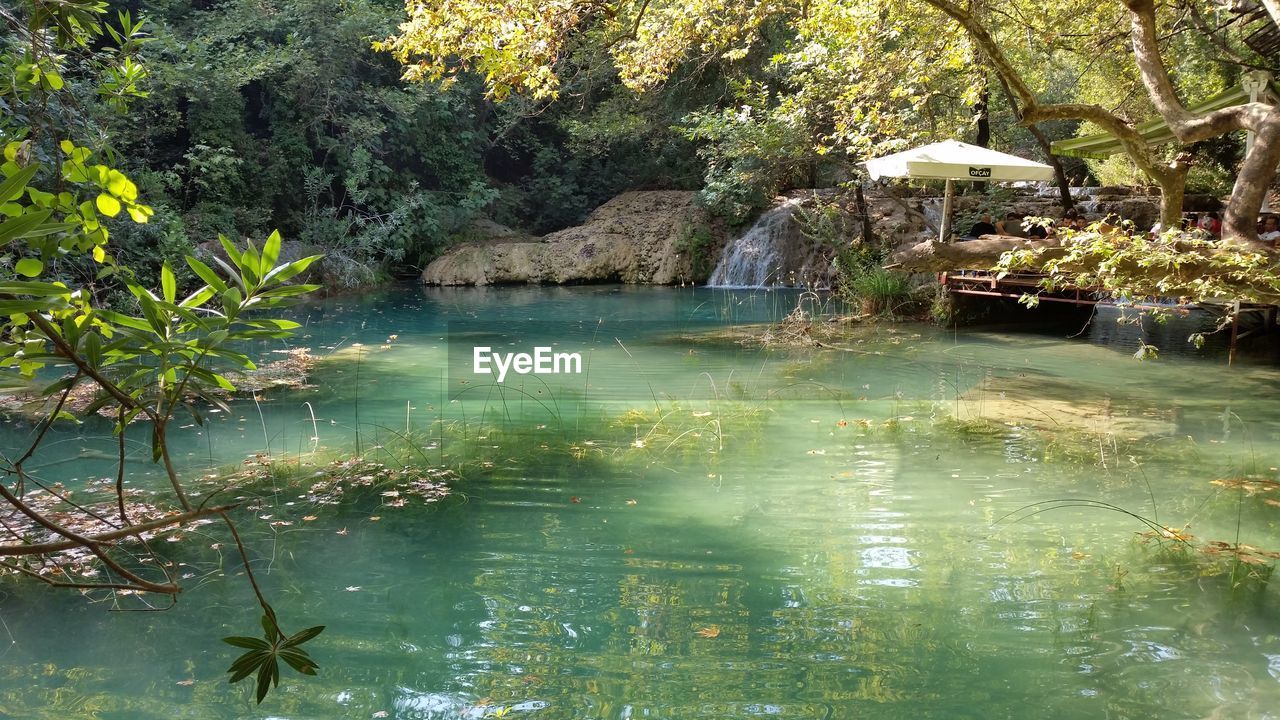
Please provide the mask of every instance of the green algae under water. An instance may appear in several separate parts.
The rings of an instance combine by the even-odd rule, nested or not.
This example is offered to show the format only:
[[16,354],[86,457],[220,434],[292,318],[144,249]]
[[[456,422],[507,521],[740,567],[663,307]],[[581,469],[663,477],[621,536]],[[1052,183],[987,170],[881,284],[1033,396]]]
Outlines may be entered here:
[[[916,325],[860,331],[843,351],[746,348],[683,336],[785,316],[797,299],[790,293],[584,287],[393,291],[315,303],[298,310],[305,327],[291,344],[348,358],[319,364],[309,390],[268,392],[201,427],[174,430],[187,473],[205,473],[263,451],[295,459],[362,448],[370,458],[408,431],[426,457],[462,468],[451,497],[437,504],[390,507],[365,501],[311,509],[286,490],[268,496],[254,514],[292,520],[289,526],[256,525],[247,531],[269,596],[289,627],[329,626],[309,647],[322,669],[315,679],[289,674],[261,707],[223,673],[236,653],[218,640],[257,625],[250,592],[231,555],[219,566],[204,555],[177,606],[165,612],[112,612],[75,594],[6,580],[0,586],[0,716],[18,718],[749,718],[1280,718],[1280,598],[1269,584],[1218,573],[1136,536],[1147,528],[1129,515],[1070,506],[996,523],[1019,506],[1059,497],[1105,501],[1205,538],[1280,550],[1280,508],[1210,483],[1244,475],[1275,479],[1280,461],[1280,371],[1264,365],[1226,369],[1220,357],[1169,353],[1158,363],[1137,363],[1113,326],[1095,322],[1094,342],[1051,333],[948,331]],[[548,343],[591,346],[587,374],[513,382],[506,392],[465,388],[447,372],[447,323],[480,321],[513,327],[540,322]],[[947,416],[1021,408],[1049,416],[1086,403],[1140,419],[1094,449],[1052,417],[1040,429],[947,424]],[[114,447],[105,423],[57,432],[42,477],[71,485],[112,471],[95,451]],[[137,486],[160,480],[143,457],[132,465]],[[28,428],[12,423],[3,430],[5,448],[20,447]],[[192,553],[225,538],[187,533]],[[429,441],[445,420],[454,436]],[[1069,452],[1047,453],[1056,437]]]

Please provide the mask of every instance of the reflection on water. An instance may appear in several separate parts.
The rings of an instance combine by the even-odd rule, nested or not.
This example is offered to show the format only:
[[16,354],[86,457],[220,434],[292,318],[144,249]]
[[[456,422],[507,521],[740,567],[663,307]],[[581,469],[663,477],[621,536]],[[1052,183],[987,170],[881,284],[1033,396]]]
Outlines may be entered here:
[[[1183,356],[1139,365],[1126,347],[1046,336],[908,327],[862,332],[845,351],[820,354],[672,341],[670,335],[775,318],[791,310],[794,294],[622,288],[488,288],[396,292],[332,300],[302,309],[303,343],[323,354],[363,344],[352,360],[320,365],[311,390],[235,405],[233,415],[183,430],[177,442],[189,470],[205,470],[263,450],[306,456],[313,433],[330,449],[393,442],[391,431],[426,430],[441,416],[496,428],[464,449],[478,458],[452,498],[439,506],[392,509],[352,504],[317,512],[315,521],[253,533],[268,589],[283,617],[328,625],[312,651],[323,668],[316,679],[287,678],[260,709],[222,674],[232,657],[217,640],[253,627],[247,588],[230,568],[199,559],[200,577],[173,611],[115,614],[59,592],[6,582],[0,589],[0,715],[23,718],[557,718],[1268,718],[1280,707],[1280,632],[1273,589],[1232,594],[1228,580],[1137,545],[1138,522],[1120,514],[1073,506],[998,524],[997,519],[1028,503],[1067,496],[1105,500],[1210,538],[1242,541],[1280,548],[1274,510],[1259,500],[1221,493],[1207,481],[1248,472],[1273,477],[1280,426],[1271,367],[1243,367],[1226,374],[1213,361]],[[591,376],[527,390],[526,400],[473,392],[448,402],[446,323],[459,318],[647,324],[593,346]],[[972,435],[940,430],[934,421],[964,404],[1038,401],[1007,389],[1064,387],[1073,395],[1052,400],[1155,413],[1171,430],[1153,441],[1169,453],[1048,461],[1032,433],[1019,427]],[[55,438],[67,455],[42,473],[70,484],[111,470],[93,451],[112,447],[107,426],[90,423]],[[600,419],[628,412],[663,414],[698,438],[637,428],[633,443],[606,447]],[[297,498],[280,492],[261,513],[288,514]],[[559,442],[579,449],[576,456],[538,454]],[[5,446],[17,446],[26,431],[11,424]],[[749,417],[727,411],[737,401],[755,409]]]

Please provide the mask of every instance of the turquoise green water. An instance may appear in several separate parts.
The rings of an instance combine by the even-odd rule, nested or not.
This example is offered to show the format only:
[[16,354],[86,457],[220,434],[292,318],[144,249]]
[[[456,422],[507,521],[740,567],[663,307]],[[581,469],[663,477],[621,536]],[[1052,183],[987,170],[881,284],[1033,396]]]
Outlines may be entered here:
[[[243,521],[267,590],[286,624],[329,626],[311,645],[320,677],[289,676],[261,707],[223,674],[235,654],[217,639],[254,631],[252,597],[232,558],[207,547],[226,538],[192,533],[180,557],[194,577],[176,607],[161,613],[117,612],[73,594],[4,580],[0,592],[0,715],[17,718],[750,718],[1280,718],[1280,620],[1275,589],[1256,581],[1239,582],[1136,540],[1145,527],[1130,516],[1077,506],[996,522],[1021,506],[1057,497],[1106,501],[1202,537],[1280,550],[1280,509],[1209,483],[1247,473],[1274,479],[1280,462],[1280,372],[1261,364],[1226,370],[1220,358],[1169,352],[1156,364],[1131,360],[1133,329],[1103,321],[1074,341],[1063,332],[945,331],[914,325],[864,331],[830,351],[772,350],[690,342],[681,335],[784,316],[796,302],[790,294],[592,287],[397,291],[314,304],[299,311],[306,327],[294,344],[347,359],[320,363],[309,390],[270,392],[174,439],[189,474],[267,451],[305,463],[360,446],[370,458],[389,451],[407,430],[427,458],[463,468],[452,496],[439,504],[386,507],[376,497],[316,509],[284,485],[254,512],[294,524]],[[480,320],[513,329],[536,320],[542,340],[588,351],[588,373],[513,381],[500,393],[447,372],[448,323]],[[112,471],[89,452],[114,447],[105,424],[58,433],[42,476],[71,484]],[[1078,444],[1059,411],[1088,404],[1140,419],[1097,448]],[[1059,418],[990,432],[946,430],[944,418],[1004,409]],[[466,341],[494,337],[494,326],[466,325]],[[10,423],[3,445],[17,448],[27,430]],[[131,482],[152,482],[140,458]],[[607,426],[632,409],[634,425]],[[1046,458],[1046,437],[1063,444]]]

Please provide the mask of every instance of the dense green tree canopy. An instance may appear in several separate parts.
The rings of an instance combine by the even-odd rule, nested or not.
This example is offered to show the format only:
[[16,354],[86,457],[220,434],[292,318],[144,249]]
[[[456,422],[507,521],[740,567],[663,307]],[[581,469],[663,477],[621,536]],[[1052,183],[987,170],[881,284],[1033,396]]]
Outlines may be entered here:
[[[1204,19],[1221,13],[1211,3],[1192,0],[1160,8],[1148,0],[1097,3],[1074,0],[957,4],[948,0],[812,0],[747,2],[631,0],[608,3],[580,0],[533,5],[505,0],[410,0],[400,33],[379,44],[407,65],[408,78],[453,78],[467,69],[482,75],[492,97],[503,99],[515,89],[539,98],[557,95],[560,71],[570,48],[585,42],[608,51],[621,81],[633,90],[647,90],[666,81],[681,66],[746,59],[756,47],[782,35],[781,50],[769,59],[778,91],[773,110],[793,122],[802,116],[816,153],[839,149],[862,159],[888,142],[959,133],[993,85],[1007,97],[1014,116],[1027,126],[1050,121],[1087,121],[1121,138],[1133,162],[1164,189],[1166,224],[1178,216],[1189,165],[1184,157],[1168,157],[1140,142],[1132,128],[1136,122],[1157,116],[1165,118],[1185,145],[1241,130],[1269,136],[1280,121],[1266,105],[1242,105],[1203,119],[1186,116],[1184,100],[1214,93],[1234,82],[1241,69],[1267,63],[1240,42],[1250,27]],[[1252,223],[1276,166],[1269,143],[1261,143],[1242,168],[1227,215],[1228,234],[1246,242],[1254,238]]]

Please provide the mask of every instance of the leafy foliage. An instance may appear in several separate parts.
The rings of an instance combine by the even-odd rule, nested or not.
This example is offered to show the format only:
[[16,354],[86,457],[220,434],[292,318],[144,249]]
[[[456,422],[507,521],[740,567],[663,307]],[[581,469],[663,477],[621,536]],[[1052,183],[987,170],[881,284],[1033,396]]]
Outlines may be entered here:
[[1280,302],[1280,267],[1273,256],[1247,247],[1213,242],[1199,234],[1172,230],[1155,237],[1128,227],[1097,223],[1084,232],[1068,234],[1060,249],[1022,249],[1005,253],[997,266],[1000,272],[1016,272],[1031,269],[1048,274],[1041,284],[1048,290],[1067,286],[1099,288],[1115,297],[1136,300],[1172,299],[1186,303],[1217,302],[1236,300],[1270,303]]
[[[0,568],[59,586],[114,594],[160,593],[171,598],[181,590],[173,574],[176,564],[161,558],[145,540],[154,531],[218,514],[234,537],[258,601],[275,629],[275,615],[260,592],[227,507],[193,501],[171,460],[165,433],[176,411],[184,409],[203,424],[202,407],[211,404],[229,411],[220,393],[235,390],[222,368],[254,368],[243,347],[259,338],[286,338],[298,324],[269,316],[318,286],[288,283],[319,259],[318,254],[281,263],[282,236],[272,232],[259,251],[250,241],[243,250],[222,235],[218,238],[227,260],[214,256],[219,273],[191,255],[183,258],[200,285],[180,293],[177,274],[162,260],[155,291],[140,283],[132,269],[111,255],[110,224],[127,219],[134,225],[147,224],[156,211],[140,202],[140,187],[117,165],[118,157],[110,148],[96,150],[67,137],[93,121],[91,112],[80,111],[79,98],[89,93],[115,113],[129,113],[131,102],[147,96],[139,85],[147,71],[132,55],[145,39],[141,24],[120,13],[118,29],[100,23],[106,5],[90,0],[57,3],[34,2],[26,8],[25,52],[0,55],[0,102],[19,110],[0,124],[4,153],[0,174],[0,338],[0,386],[37,386],[39,396],[52,398],[25,454],[3,458],[0,495],[8,506],[51,535],[38,542],[7,523],[0,549]],[[121,447],[115,486],[116,508],[95,510],[75,502],[25,471],[24,462],[36,455],[54,422],[74,418],[65,408],[70,395],[86,385],[92,398],[77,411],[87,415],[110,408]],[[126,435],[134,419],[149,423],[152,462],[162,462],[172,490],[172,513],[138,501],[124,489]],[[314,673],[315,665],[297,646],[319,633],[315,627],[271,647],[269,663],[257,655],[260,702],[271,679],[278,681],[277,656],[302,672]],[[98,297],[104,286],[129,295],[128,307],[106,308]],[[108,50],[92,49],[105,33],[116,44]],[[129,539],[141,540],[141,552],[119,547]],[[28,500],[28,484],[44,493],[36,503]],[[81,561],[90,555],[107,570],[106,579],[92,563]]]
[[222,639],[227,644],[248,650],[232,663],[227,672],[231,674],[229,683],[236,683],[256,673],[255,698],[260,705],[273,685],[278,687],[280,674],[279,661],[283,661],[296,671],[305,675],[315,675],[318,666],[300,646],[320,634],[326,626],[311,627],[287,637],[278,627],[273,610],[268,606],[261,619],[263,638],[243,636],[232,636]]
[[693,112],[684,119],[685,137],[700,144],[699,151],[707,166],[703,196],[710,209],[734,222],[743,222],[755,211],[767,206],[781,190],[803,183],[816,156],[812,150],[804,109],[789,105],[774,105],[767,87],[749,84],[739,88],[740,105],[718,111]]

